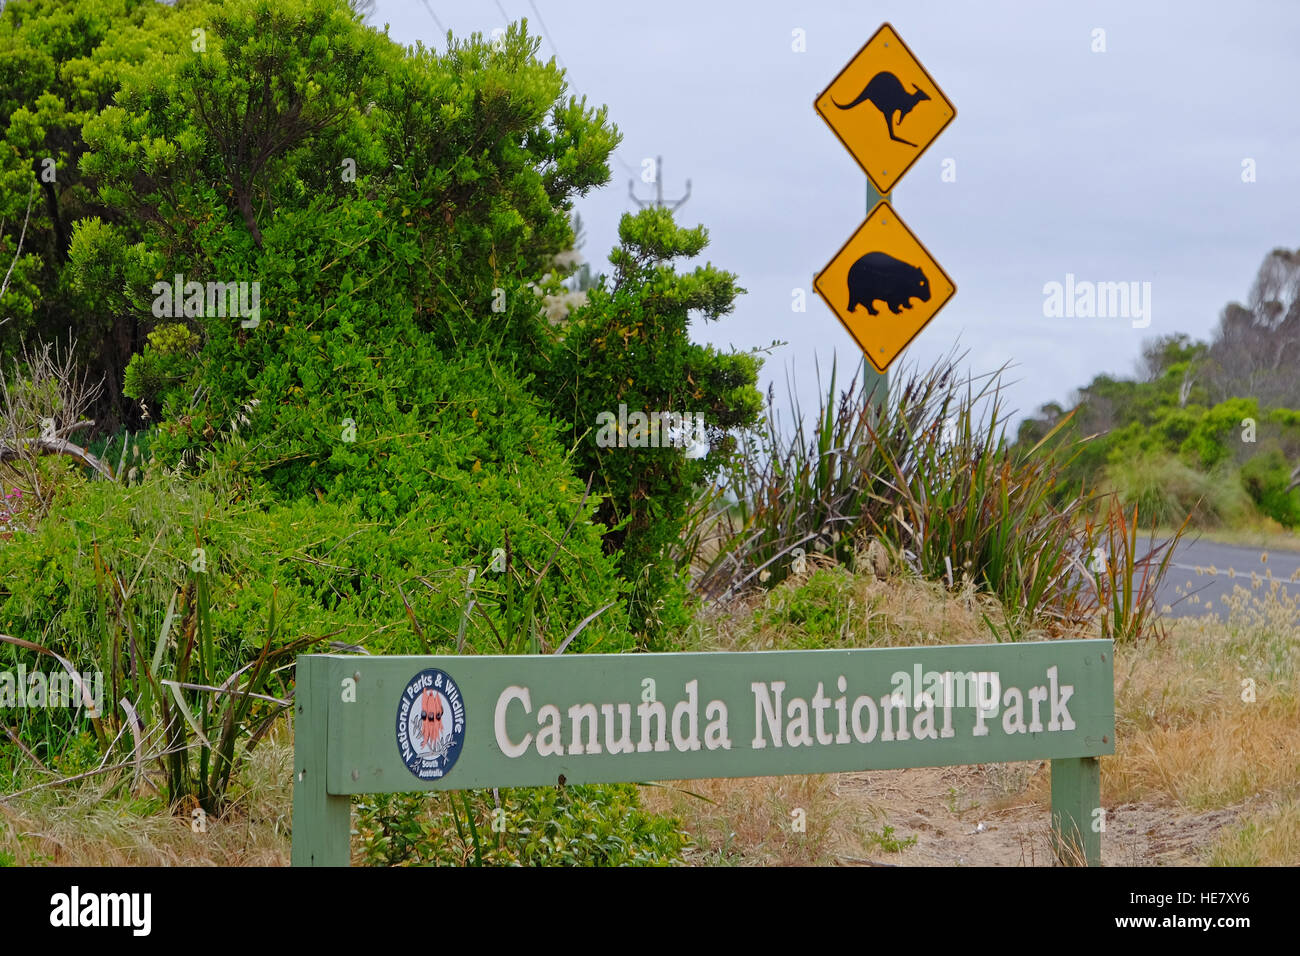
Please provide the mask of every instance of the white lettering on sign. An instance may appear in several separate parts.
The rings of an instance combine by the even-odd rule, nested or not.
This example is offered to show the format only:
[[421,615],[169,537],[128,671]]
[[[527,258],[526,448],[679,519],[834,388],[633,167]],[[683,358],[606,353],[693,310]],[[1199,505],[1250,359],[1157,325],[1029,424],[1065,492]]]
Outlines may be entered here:
[[[998,672],[900,671],[892,676],[893,691],[878,695],[852,692],[845,674],[832,681],[802,682],[797,697],[786,680],[752,681],[754,725],[751,749],[830,747],[859,744],[953,739],[953,709],[969,706],[975,713],[972,736],[986,737],[995,729],[1006,735],[1070,732],[1077,727],[1068,706],[1076,688],[1061,683],[1057,665],[1045,669],[1045,682],[1027,688],[1008,686],[1003,690]],[[525,686],[509,685],[498,695],[494,715],[495,741],[502,755],[514,760],[533,750],[539,756],[582,756],[731,750],[728,705],[720,698],[701,703],[700,680],[689,680],[666,699],[655,699],[645,688],[655,682],[647,677],[631,700],[544,703],[534,711],[532,690]],[[463,701],[453,701],[457,721],[463,720]],[[828,685],[835,687],[837,697],[827,694]]]
[[532,746],[539,756],[615,754],[676,751],[729,750],[732,745],[728,730],[728,709],[722,700],[710,700],[704,707],[703,737],[701,733],[699,681],[693,680],[685,684],[683,698],[670,708],[661,700],[640,700],[635,707],[635,730],[633,726],[633,702],[610,703],[577,702],[564,709],[550,703],[538,708],[535,720],[536,735],[531,730],[513,738],[508,727],[512,703],[520,705],[525,718],[533,713],[531,691],[528,687],[509,686],[500,693],[495,706],[494,729],[496,744],[503,755],[514,760],[525,755]]
[[503,754],[511,759],[523,756],[526,752],[532,739],[532,733],[526,734],[520,743],[516,744],[508,738],[506,730],[506,713],[509,702],[517,700],[522,704],[525,714],[531,713],[531,701],[528,689],[512,685],[502,692],[497,701],[494,717],[494,725],[496,741]]

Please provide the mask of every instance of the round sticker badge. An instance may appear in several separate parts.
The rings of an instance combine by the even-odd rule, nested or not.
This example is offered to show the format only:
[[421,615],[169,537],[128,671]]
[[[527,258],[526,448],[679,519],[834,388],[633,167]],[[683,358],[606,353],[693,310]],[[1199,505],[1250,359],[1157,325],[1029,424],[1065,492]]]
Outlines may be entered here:
[[461,751],[465,730],[465,707],[459,688],[448,674],[438,669],[431,668],[422,671],[410,680],[401,694],[396,716],[396,739],[403,761],[414,776],[424,781],[439,780],[450,771]]

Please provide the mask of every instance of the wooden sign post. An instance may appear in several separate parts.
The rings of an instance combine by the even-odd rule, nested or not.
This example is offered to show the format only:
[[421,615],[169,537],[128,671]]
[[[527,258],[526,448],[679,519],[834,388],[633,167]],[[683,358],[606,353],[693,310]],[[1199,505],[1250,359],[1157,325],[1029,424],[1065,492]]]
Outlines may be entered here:
[[1046,642],[813,651],[544,656],[390,657],[307,655],[297,659],[293,844],[293,865],[348,865],[351,794],[822,773],[1051,759],[1053,827],[1062,859],[1100,862],[1099,755],[1114,753],[1113,643],[1103,639]]

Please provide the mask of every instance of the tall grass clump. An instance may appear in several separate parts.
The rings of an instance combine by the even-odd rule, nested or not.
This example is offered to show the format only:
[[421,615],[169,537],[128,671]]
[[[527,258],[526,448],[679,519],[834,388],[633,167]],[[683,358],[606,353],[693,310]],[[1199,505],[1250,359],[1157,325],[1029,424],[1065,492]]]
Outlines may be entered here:
[[847,559],[853,552],[849,536],[864,511],[871,487],[870,474],[860,467],[860,460],[871,444],[872,394],[853,378],[837,401],[835,397],[836,369],[833,364],[826,396],[811,426],[807,423],[792,382],[787,384],[791,414],[789,432],[784,428],[770,388],[766,414],[758,426],[742,433],[720,482],[699,499],[683,537],[683,548],[695,571],[695,589],[706,598],[727,600],[753,584],[782,581],[799,558],[810,552],[829,552],[834,558]]
[[[787,428],[769,390],[767,413],[761,426],[743,437],[722,483],[701,499],[685,546],[692,557],[695,587],[704,597],[722,602],[755,587],[769,586],[804,568],[814,552],[850,566],[873,538],[916,574],[958,590],[968,582],[997,598],[1007,610],[1003,627],[987,622],[995,637],[1015,640],[1034,630],[1057,634],[1075,631],[1109,606],[1108,629],[1124,633],[1150,624],[1155,587],[1169,562],[1144,563],[1134,549],[1111,544],[1113,577],[1102,579],[1089,571],[1085,559],[1122,530],[1110,521],[1089,521],[1104,501],[1087,492],[1057,500],[1068,454],[1048,451],[1049,442],[1071,418],[1067,416],[1032,449],[1015,450],[1008,438],[1000,372],[974,378],[957,370],[964,356],[951,353],[928,368],[904,368],[880,403],[857,374],[837,396],[835,366],[814,418],[806,419],[791,385]],[[1132,576],[1148,570],[1134,593]]]
[[1157,604],[1158,589],[1169,569],[1178,543],[1186,530],[1192,517],[1185,515],[1181,524],[1171,536],[1163,541],[1156,541],[1156,519],[1152,519],[1149,531],[1144,537],[1147,543],[1145,551],[1139,549],[1139,507],[1135,505],[1129,513],[1119,495],[1105,495],[1106,509],[1100,521],[1088,520],[1083,536],[1092,548],[1087,564],[1093,589],[1089,606],[1095,613],[1101,636],[1118,642],[1133,641],[1147,634],[1164,635]]
[[926,578],[943,580],[952,588],[965,577],[997,597],[1014,616],[1008,622],[1008,636],[1015,637],[1032,627],[1045,627],[1054,632],[1076,627],[1086,616],[1077,558],[1089,545],[1079,519],[1085,499],[1075,496],[1054,504],[1062,463],[1036,446],[1025,453],[1013,450],[1006,436],[1000,373],[959,382],[952,367],[946,365],[933,385],[925,374],[907,379],[898,400],[901,406],[917,405],[914,415],[899,415],[899,425],[876,444],[886,491],[867,518],[883,539],[908,558],[913,568]]

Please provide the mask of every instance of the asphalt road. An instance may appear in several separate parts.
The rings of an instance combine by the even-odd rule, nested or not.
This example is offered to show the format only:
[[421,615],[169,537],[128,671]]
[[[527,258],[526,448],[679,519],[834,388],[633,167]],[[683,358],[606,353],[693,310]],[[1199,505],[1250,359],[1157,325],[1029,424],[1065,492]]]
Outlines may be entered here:
[[1279,581],[1279,593],[1300,601],[1300,552],[1264,551],[1258,548],[1222,544],[1203,540],[1184,540],[1178,547],[1159,593],[1158,605],[1171,607],[1171,616],[1195,616],[1213,612],[1226,617],[1227,608],[1222,600],[1238,586],[1252,589],[1256,595],[1263,596],[1273,581]]

